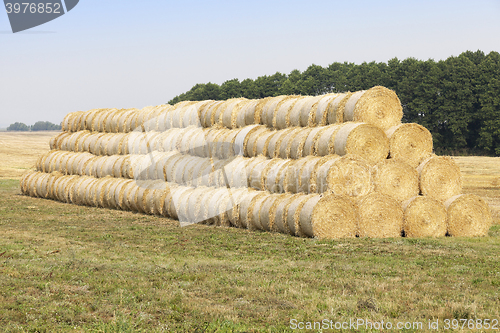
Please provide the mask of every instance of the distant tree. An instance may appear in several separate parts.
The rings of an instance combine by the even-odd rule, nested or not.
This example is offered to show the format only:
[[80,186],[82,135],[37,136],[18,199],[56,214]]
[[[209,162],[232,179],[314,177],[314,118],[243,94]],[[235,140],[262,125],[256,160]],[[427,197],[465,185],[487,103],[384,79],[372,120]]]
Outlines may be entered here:
[[16,123],[9,125],[9,128],[8,126],[7,131],[30,131],[30,129],[26,124],[18,122],[14,122]]
[[47,121],[37,121],[32,127],[31,125],[31,130],[34,131],[46,131],[61,130],[61,126],[59,125],[57,125]]

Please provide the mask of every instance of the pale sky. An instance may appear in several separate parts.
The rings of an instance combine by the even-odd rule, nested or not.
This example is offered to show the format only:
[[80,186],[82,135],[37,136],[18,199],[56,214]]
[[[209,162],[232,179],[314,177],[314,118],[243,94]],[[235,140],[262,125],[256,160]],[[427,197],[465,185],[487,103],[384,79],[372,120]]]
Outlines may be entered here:
[[127,108],[162,104],[196,84],[211,82],[219,84],[234,78],[242,80],[279,72],[287,74],[296,69],[303,71],[312,64],[327,66],[334,62],[386,62],[394,57],[441,60],[468,51],[500,52],[500,0],[441,0],[397,1],[393,0],[307,1],[288,0],[284,1],[225,1],[80,0],[79,4],[70,12],[55,20],[22,33],[12,34],[6,12],[0,10],[0,128],[17,121],[30,125],[40,120],[60,123],[66,113],[106,107]]

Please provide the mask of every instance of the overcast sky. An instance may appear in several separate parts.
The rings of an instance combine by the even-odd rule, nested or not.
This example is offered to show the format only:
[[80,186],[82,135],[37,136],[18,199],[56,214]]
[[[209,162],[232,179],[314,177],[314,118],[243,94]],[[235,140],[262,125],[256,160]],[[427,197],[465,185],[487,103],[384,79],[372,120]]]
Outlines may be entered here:
[[419,0],[397,1],[387,0],[271,1],[225,1],[82,0],[71,12],[55,20],[25,32],[12,34],[6,12],[0,9],[0,128],[19,120],[29,125],[40,120],[59,123],[68,112],[103,107],[128,108],[162,104],[198,83],[212,82],[220,84],[232,78],[244,79],[273,74],[278,71],[287,74],[294,69],[302,71],[312,64],[327,66],[334,62],[386,62],[395,57],[439,60],[458,55],[467,50],[500,51],[500,0]]

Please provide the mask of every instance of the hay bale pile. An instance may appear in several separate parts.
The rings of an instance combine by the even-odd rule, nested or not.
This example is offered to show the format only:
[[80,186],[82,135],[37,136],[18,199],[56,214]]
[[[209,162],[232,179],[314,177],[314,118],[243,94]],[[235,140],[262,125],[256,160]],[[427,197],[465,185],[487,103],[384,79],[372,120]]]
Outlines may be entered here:
[[366,91],[316,96],[279,96],[253,100],[242,98],[219,101],[184,102],[141,109],[98,109],[67,114],[62,123],[63,131],[49,142],[51,151],[38,160],[35,171],[27,173],[20,182],[23,194],[74,204],[132,211],[178,219],[182,225],[199,223],[284,233],[301,237],[335,238],[356,237],[401,237],[486,236],[491,223],[490,210],[483,200],[473,195],[463,195],[460,170],[451,158],[433,155],[432,136],[428,130],[418,124],[401,124],[402,112],[401,103],[394,92],[383,87],[375,87]]

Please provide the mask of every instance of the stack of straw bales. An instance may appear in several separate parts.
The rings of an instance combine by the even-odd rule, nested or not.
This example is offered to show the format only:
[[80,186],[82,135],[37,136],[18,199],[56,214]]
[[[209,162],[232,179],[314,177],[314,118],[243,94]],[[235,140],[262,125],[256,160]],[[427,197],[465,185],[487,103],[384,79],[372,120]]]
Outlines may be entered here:
[[21,181],[22,192],[27,195],[81,205],[127,210],[178,219],[182,225],[198,222],[212,225],[227,226],[283,233],[303,237],[333,238],[356,237],[401,237],[486,236],[491,223],[490,210],[482,199],[470,194],[463,194],[460,170],[451,158],[434,155],[431,132],[417,124],[401,124],[402,108],[396,93],[382,86],[363,91],[315,96],[279,96],[253,100],[240,98],[218,101],[185,102],[141,109],[98,109],[67,114],[62,123],[63,132],[50,140],[51,151],[38,159],[36,170],[25,175]]

